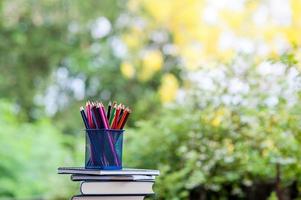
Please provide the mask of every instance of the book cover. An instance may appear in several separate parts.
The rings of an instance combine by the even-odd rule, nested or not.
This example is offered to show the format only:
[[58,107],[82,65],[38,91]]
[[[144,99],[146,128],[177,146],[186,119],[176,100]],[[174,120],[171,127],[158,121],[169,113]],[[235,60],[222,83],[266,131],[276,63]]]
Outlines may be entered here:
[[117,195],[76,195],[72,197],[71,200],[143,200],[145,196],[143,195],[121,195],[123,196]]
[[96,175],[143,175],[158,176],[160,171],[156,170],[142,169],[124,168],[120,170],[109,170],[91,169],[87,169],[83,167],[62,167],[58,168],[58,173],[61,174],[77,174]]
[[127,194],[136,195],[138,194],[143,195],[152,194],[154,193],[152,187],[154,183],[155,182],[149,181],[116,181],[112,182],[112,181],[95,182],[89,181],[83,181],[80,186],[80,188],[81,194],[86,195],[113,195],[117,194],[122,195]]
[[72,174],[71,176],[71,180],[74,181],[155,181],[155,176],[137,175],[131,175],[117,176],[101,175],[103,176],[95,175],[88,175]]

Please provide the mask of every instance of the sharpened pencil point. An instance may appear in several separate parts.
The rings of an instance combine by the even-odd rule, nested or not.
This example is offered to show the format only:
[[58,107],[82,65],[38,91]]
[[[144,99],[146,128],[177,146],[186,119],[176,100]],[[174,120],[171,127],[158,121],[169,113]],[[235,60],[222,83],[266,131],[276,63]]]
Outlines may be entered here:
[[85,106],[80,106],[80,110],[82,115],[84,116],[83,119],[87,123],[86,127],[92,128],[101,129],[99,128],[122,130],[128,118],[130,113],[132,113],[132,110],[128,107],[123,104],[124,103],[119,103],[116,101],[111,101],[107,104],[108,106],[107,108],[104,103],[100,101],[92,101],[88,100],[87,102],[86,100]]

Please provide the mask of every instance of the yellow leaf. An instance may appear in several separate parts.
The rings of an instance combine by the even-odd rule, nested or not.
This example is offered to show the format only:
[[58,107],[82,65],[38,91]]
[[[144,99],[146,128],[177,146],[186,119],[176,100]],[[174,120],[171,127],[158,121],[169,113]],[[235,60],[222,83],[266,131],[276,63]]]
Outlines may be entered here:
[[124,77],[129,78],[129,79],[134,77],[135,73],[135,69],[132,64],[127,62],[123,62],[120,67],[121,72]]
[[149,51],[143,56],[142,63],[142,68],[140,72],[139,73],[139,79],[142,81],[147,81],[157,72],[162,68],[163,62],[163,56],[160,51],[156,50],[151,50],[153,51]]
[[151,68],[154,70],[152,71],[157,71],[161,69],[162,67],[163,61],[163,57],[160,51],[150,51],[147,53],[146,54],[143,59],[143,67],[147,68]]
[[221,117],[218,116],[214,118],[211,122],[212,126],[217,127],[221,124]]
[[161,85],[159,89],[159,93],[160,97],[162,103],[167,103],[171,102],[176,99],[177,92],[179,88],[179,84],[177,79],[174,75],[169,73],[170,74],[165,74],[162,79]]

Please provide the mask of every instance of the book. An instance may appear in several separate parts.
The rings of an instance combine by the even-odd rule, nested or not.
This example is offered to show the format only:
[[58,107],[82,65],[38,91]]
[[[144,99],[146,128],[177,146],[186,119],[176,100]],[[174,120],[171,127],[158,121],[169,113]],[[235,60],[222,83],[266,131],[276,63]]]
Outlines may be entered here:
[[160,171],[156,170],[142,169],[124,168],[120,170],[109,170],[91,169],[87,169],[83,167],[62,167],[58,168],[58,173],[61,174],[77,174],[96,175],[143,175],[158,176]]
[[80,188],[81,194],[86,195],[117,195],[115,194],[122,195],[143,195],[152,194],[154,193],[152,189],[152,187],[154,183],[153,181],[106,181],[99,182],[85,181],[81,183]]
[[84,175],[72,174],[71,176],[71,180],[74,181],[153,181],[155,180],[155,176],[137,175],[116,176],[110,176],[106,175],[102,176],[94,175]]
[[80,195],[76,195],[72,197],[71,200],[142,200],[144,199],[144,195],[138,196],[116,196],[108,195],[94,196]]

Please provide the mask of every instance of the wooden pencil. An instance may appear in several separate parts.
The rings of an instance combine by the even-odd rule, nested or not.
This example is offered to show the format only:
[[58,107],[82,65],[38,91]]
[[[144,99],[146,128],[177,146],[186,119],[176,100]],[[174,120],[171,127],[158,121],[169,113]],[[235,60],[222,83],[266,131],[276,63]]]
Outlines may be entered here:
[[87,118],[85,114],[85,111],[83,107],[81,105],[80,110],[80,112],[85,126],[87,130],[88,128],[89,130],[89,126]]
[[115,114],[117,107],[116,102],[114,102],[112,106],[114,107],[112,107],[112,111],[109,121],[110,127],[112,127],[112,125]]
[[131,114],[131,110],[129,108],[127,114],[125,117],[125,118],[122,123],[120,127],[119,128],[119,129],[123,129],[127,121],[130,114]]
[[119,104],[116,110],[116,113],[113,121],[112,128],[112,129],[116,129],[117,127],[117,125],[120,113],[121,109],[121,104]]
[[107,116],[108,121],[110,118],[111,110],[112,106],[110,101],[108,105]]

